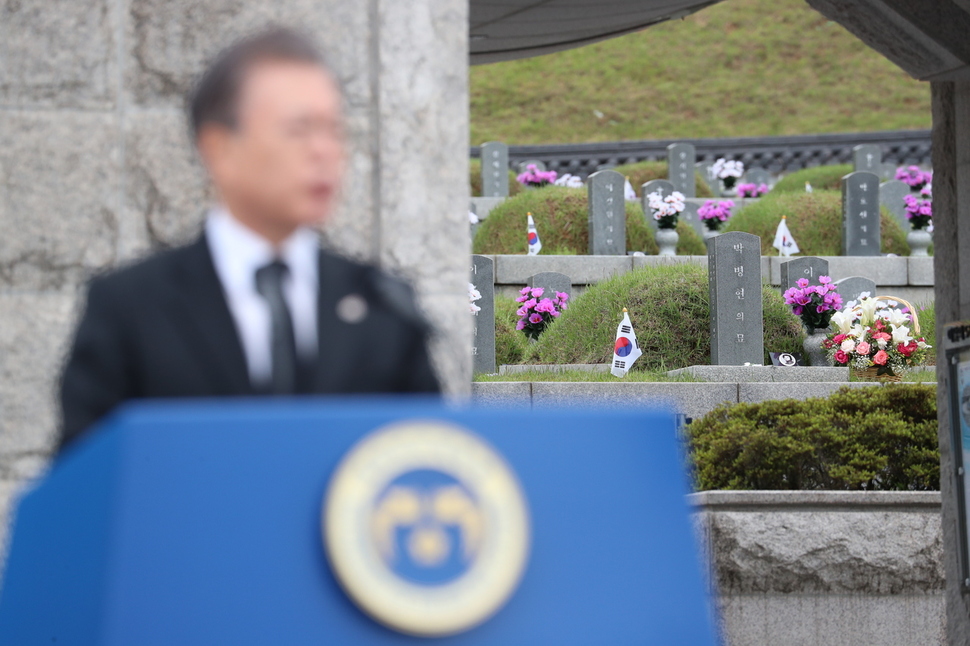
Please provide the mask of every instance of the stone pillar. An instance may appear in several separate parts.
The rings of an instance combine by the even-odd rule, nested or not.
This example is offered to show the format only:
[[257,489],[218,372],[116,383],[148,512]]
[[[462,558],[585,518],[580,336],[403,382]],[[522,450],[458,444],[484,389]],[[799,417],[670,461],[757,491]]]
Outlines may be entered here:
[[945,551],[947,635],[949,645],[970,645],[970,596],[961,590],[958,556],[958,523],[957,504],[952,467],[953,462],[948,404],[949,376],[941,349],[940,331],[946,322],[970,319],[970,82],[932,82],[934,195],[935,310],[938,325],[935,346],[939,351],[937,364],[939,437],[941,460],[942,519]]
[[183,111],[185,93],[211,56],[234,39],[273,22],[306,30],[320,42],[344,88],[350,151],[343,204],[324,236],[330,244],[350,255],[375,261],[415,282],[422,303],[439,332],[434,345],[434,362],[449,393],[460,397],[470,392],[472,327],[467,302],[469,238],[467,40],[467,0],[317,0],[211,0],[82,0],[35,5],[20,1],[0,3],[0,269],[0,546],[10,491],[43,469],[57,423],[54,390],[85,279],[95,271],[196,236],[206,208],[207,184],[189,139]]

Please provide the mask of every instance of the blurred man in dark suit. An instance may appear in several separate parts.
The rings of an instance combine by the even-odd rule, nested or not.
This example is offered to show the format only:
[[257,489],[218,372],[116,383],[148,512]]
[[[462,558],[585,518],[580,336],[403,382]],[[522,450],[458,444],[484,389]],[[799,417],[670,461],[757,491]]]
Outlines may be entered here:
[[290,30],[274,29],[241,41],[222,53],[200,81],[190,100],[190,119],[196,145],[217,192],[218,204],[208,215],[203,233],[194,243],[159,254],[91,282],[86,305],[61,381],[62,445],[70,441],[124,400],[144,398],[207,397],[273,394],[438,392],[438,383],[430,365],[426,340],[429,330],[416,308],[411,288],[371,266],[359,264],[320,249],[313,226],[323,222],[332,211],[344,172],[345,151],[340,89],[312,42]]

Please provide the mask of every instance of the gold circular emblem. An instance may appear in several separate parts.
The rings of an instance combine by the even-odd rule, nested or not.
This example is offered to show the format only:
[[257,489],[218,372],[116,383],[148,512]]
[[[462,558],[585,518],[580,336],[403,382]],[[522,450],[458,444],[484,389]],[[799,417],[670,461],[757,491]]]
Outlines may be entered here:
[[479,437],[455,425],[439,421],[412,421],[390,425],[364,438],[343,459],[332,478],[325,497],[322,519],[323,537],[330,564],[348,595],[367,613],[394,630],[421,636],[438,636],[462,632],[486,620],[508,600],[523,574],[529,551],[529,523],[526,502],[516,478],[505,460]]

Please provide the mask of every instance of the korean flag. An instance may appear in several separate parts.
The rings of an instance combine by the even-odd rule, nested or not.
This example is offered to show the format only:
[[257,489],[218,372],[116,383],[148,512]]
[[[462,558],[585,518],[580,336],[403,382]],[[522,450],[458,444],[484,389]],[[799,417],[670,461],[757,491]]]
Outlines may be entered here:
[[778,226],[773,244],[773,247],[779,250],[779,255],[784,256],[789,256],[800,252],[799,248],[792,235],[787,225],[786,217],[782,215],[782,219]]
[[527,229],[528,253],[529,256],[538,255],[541,250],[542,246],[532,215],[528,212]]
[[617,329],[611,373],[617,377],[624,377],[642,353],[638,346],[635,334],[626,308],[623,308],[623,318]]

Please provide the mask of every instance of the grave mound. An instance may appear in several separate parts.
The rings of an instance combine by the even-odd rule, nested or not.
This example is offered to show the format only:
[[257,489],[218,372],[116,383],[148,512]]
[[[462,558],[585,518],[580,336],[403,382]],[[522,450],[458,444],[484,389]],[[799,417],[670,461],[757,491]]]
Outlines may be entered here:
[[[644,183],[654,180],[667,180],[669,176],[668,165],[667,161],[646,161],[618,166],[613,169],[627,177],[631,183],[638,196],[642,197],[641,188]],[[696,196],[700,198],[713,197],[713,193],[702,174],[695,172],[696,186]]]
[[[543,247],[542,255],[586,255],[589,247],[587,190],[550,186],[544,188],[529,190],[508,199],[493,209],[487,218],[479,227],[473,243],[474,254],[526,254],[526,214],[532,212]],[[657,254],[658,250],[652,230],[646,222],[640,204],[626,201],[626,248],[630,251],[641,251],[649,255]],[[678,226],[680,240],[677,249],[679,255],[706,255],[706,248],[700,236],[686,223],[681,221]]]
[[805,183],[808,182],[814,190],[828,190],[841,191],[841,178],[853,172],[853,166],[849,164],[841,165],[829,165],[803,169],[790,174],[781,179],[772,189],[772,194],[779,193],[805,193]]
[[[471,197],[482,197],[483,188],[480,159],[471,159],[469,164],[470,176],[470,185]],[[524,188],[516,179],[516,174],[511,170],[508,171],[509,183],[509,195],[513,196],[523,192]]]
[[[838,256],[842,254],[842,201],[841,192],[829,191],[816,191],[812,193],[778,193],[773,190],[768,196],[739,210],[726,224],[724,231],[743,231],[761,237],[762,255],[778,255],[772,244],[781,216],[787,216],[787,224],[803,256]],[[886,254],[891,253],[906,257],[910,253],[905,234],[896,220],[887,209],[883,208],[880,215],[881,231],[881,253]]]
[[[628,310],[643,354],[632,370],[667,370],[710,363],[711,353],[709,296],[707,271],[701,266],[690,264],[673,264],[646,267],[618,276],[591,287],[571,304],[568,310],[544,332],[532,350],[541,363],[582,364],[611,362],[615,332],[625,306]],[[766,353],[763,363],[771,365],[767,352],[802,352],[803,328],[780,295],[768,285],[763,285],[764,324]]]
[[938,491],[940,480],[935,386],[919,384],[891,384],[881,388],[855,389],[845,386],[829,397],[722,405],[687,427],[696,489],[742,489],[767,490],[791,489]]

